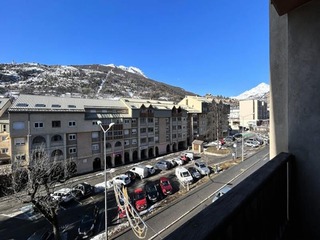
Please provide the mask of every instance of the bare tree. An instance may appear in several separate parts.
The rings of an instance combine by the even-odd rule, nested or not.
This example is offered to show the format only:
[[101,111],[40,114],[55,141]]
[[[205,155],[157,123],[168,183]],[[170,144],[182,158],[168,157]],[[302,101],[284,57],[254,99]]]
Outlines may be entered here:
[[[58,219],[58,212],[60,208],[60,202],[53,198],[52,195],[56,187],[57,183],[69,178],[73,174],[75,173],[75,164],[71,161],[57,161],[50,159],[43,146],[31,152],[30,156],[29,165],[30,166],[18,168],[13,174],[13,182],[12,186],[16,196],[17,196],[24,202],[31,202],[36,209],[49,221],[53,228],[53,232],[56,240],[60,240],[59,224]],[[26,192],[28,194],[22,194],[22,192]]]

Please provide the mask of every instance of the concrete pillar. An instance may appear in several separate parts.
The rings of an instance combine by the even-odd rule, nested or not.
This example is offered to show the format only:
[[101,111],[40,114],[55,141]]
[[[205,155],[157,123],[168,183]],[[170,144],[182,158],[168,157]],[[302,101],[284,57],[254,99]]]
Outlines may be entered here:
[[320,209],[319,205],[320,193],[319,189],[320,183],[319,173],[320,169],[319,157],[320,153],[320,70],[320,1],[313,0],[282,16],[278,15],[272,5],[270,5],[270,56],[271,78],[271,96],[270,133],[271,137],[270,148],[270,156],[272,157],[283,151],[292,153],[295,157],[295,167],[292,175],[293,193],[290,203],[290,212],[289,216],[297,239],[320,239],[320,232],[318,226],[320,218]]

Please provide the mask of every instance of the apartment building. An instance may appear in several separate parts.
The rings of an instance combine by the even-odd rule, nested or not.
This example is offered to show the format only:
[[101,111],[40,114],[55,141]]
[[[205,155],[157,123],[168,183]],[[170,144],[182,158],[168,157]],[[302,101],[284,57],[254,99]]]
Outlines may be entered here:
[[0,101],[0,164],[9,163],[10,161],[10,156],[9,154],[11,150],[10,138],[9,133],[9,126],[8,113],[7,111],[11,104],[11,99],[9,98],[1,98]]
[[202,97],[196,96],[187,96],[178,103],[178,104],[184,108],[188,111],[188,140],[192,142],[195,139],[201,139],[207,141],[211,141],[224,136],[227,135],[228,129],[228,117],[230,110],[230,106],[224,103],[220,100],[218,100],[211,96]]
[[82,173],[101,169],[104,163],[103,158],[103,133],[96,121],[101,121],[104,127],[112,122],[116,124],[106,134],[106,161],[108,168],[132,162],[187,148],[187,111],[171,102],[146,100],[124,99],[119,100],[67,98],[32,95],[20,95],[9,109],[11,156],[14,168],[26,167],[31,164],[33,160],[40,150],[44,148],[51,161],[69,161],[75,164],[78,173]]
[[252,100],[243,100],[239,101],[239,120],[240,126],[247,128],[254,128],[261,125],[263,121],[268,119],[269,118],[268,113],[267,103],[263,101],[255,100],[250,99]]

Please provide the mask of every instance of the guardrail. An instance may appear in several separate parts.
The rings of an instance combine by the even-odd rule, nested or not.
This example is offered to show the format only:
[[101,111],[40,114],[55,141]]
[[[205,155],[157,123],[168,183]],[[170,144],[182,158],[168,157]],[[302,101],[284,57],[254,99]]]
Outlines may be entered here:
[[232,189],[204,210],[188,221],[172,233],[166,239],[245,239],[284,239],[289,221],[289,208],[291,189],[290,181],[291,163],[294,159],[292,155],[285,153],[281,153]]

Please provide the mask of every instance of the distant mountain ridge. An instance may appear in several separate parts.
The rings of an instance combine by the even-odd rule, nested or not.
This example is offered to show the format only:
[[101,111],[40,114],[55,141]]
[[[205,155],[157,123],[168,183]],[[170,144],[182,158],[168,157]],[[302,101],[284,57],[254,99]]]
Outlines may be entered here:
[[14,91],[26,94],[53,95],[60,96],[64,94],[68,94],[79,97],[96,98],[117,98],[124,97],[147,99],[169,100],[178,102],[187,95],[197,95],[181,88],[153,80],[149,78],[138,68],[134,67],[116,66],[112,64],[105,65],[101,64],[83,65],[48,65],[36,63],[23,63],[19,64],[14,63],[10,64],[0,64],[0,94],[4,94],[7,92]]

